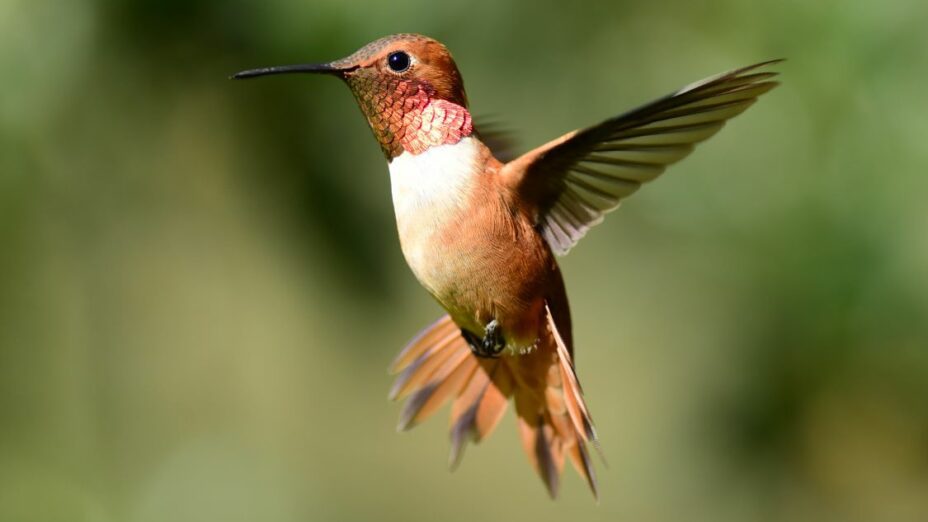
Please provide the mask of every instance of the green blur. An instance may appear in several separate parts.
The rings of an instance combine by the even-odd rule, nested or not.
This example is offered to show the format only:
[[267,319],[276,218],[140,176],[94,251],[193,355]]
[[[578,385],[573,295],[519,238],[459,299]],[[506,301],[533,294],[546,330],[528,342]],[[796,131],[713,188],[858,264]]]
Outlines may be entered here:
[[[0,9],[0,522],[477,521],[922,521],[928,519],[928,55],[928,3],[919,0],[643,2],[458,2],[5,0]],[[780,56],[781,85],[592,231],[562,263],[573,307],[578,369],[610,466],[598,465],[602,502],[597,506],[573,470],[565,472],[560,500],[551,503],[522,453],[511,412],[490,440],[469,449],[459,470],[447,472],[447,411],[407,434],[393,431],[400,406],[386,401],[388,363],[409,337],[441,313],[405,267],[397,243],[385,162],[348,90],[332,77],[288,76],[233,83],[227,75],[251,67],[335,59],[382,35],[408,31],[427,33],[449,45],[466,80],[473,111],[516,131],[523,150],[729,68]]]

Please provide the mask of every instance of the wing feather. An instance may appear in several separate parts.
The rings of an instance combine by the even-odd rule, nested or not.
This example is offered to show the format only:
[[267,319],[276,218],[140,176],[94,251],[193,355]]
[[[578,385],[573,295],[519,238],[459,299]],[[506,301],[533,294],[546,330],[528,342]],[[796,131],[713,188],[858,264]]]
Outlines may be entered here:
[[771,79],[778,73],[756,70],[781,60],[773,60],[737,69],[696,82],[653,102],[584,130],[571,132],[508,163],[501,171],[504,181],[532,211],[536,225],[555,253],[564,254],[582,238],[591,227],[601,222],[605,214],[617,208],[623,199],[636,192],[641,185],[656,178],[670,165],[686,157],[696,144],[709,138],[721,129],[726,121],[746,110],[763,94],[779,84]]

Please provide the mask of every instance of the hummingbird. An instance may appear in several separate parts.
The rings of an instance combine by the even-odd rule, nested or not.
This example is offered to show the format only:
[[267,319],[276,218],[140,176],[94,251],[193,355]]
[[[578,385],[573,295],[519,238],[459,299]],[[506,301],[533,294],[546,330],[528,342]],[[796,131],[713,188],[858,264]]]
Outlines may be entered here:
[[375,40],[348,56],[331,62],[257,68],[236,73],[234,79],[297,73],[329,75],[342,79],[352,92],[387,161],[397,228],[402,252],[415,277],[447,313],[415,336],[393,361],[390,370],[397,376],[388,396],[405,401],[397,428],[403,431],[423,421],[450,400],[450,466],[456,467],[468,441],[479,442],[490,436],[512,401],[524,452],[552,498],[556,497],[565,461],[569,460],[598,499],[598,484],[588,446],[599,448],[598,439],[576,372],[570,311],[564,282],[555,256],[565,254],[594,226],[626,198],[674,164],[778,84],[766,67],[781,60],[773,60],[739,68],[695,82],[659,99],[589,127],[569,132],[508,162],[501,161],[480,134],[470,112],[462,76],[448,49],[435,39],[416,34],[397,34]]

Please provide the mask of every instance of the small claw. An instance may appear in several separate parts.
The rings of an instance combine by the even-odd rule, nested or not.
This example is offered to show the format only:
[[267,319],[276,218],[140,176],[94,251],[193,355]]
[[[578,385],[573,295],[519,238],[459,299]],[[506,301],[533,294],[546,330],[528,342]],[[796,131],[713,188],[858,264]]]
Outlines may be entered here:
[[488,353],[490,357],[497,357],[501,352],[505,346],[505,342],[502,337],[502,333],[497,320],[493,319],[485,328],[485,335],[482,342],[484,351]]
[[485,326],[485,335],[481,338],[469,331],[462,329],[462,335],[468,343],[474,355],[481,358],[497,358],[505,347],[505,343],[498,321],[494,319]]

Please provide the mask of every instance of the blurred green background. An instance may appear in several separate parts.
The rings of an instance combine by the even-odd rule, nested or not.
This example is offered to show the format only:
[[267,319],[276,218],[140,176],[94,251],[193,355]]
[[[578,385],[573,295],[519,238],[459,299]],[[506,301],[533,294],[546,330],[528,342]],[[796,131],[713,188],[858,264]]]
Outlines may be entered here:
[[[458,2],[2,0],[0,12],[0,521],[400,521],[547,520],[710,521],[928,521],[928,125],[928,4],[922,1],[634,2],[471,1]],[[707,75],[768,58],[784,57],[782,84],[681,164],[631,199],[562,261],[575,315],[578,367],[610,466],[599,466],[602,500],[597,507],[572,469],[565,474],[561,499],[551,503],[522,453],[511,412],[492,439],[469,450],[459,471],[448,474],[445,413],[407,434],[393,432],[399,406],[386,402],[387,364],[410,336],[441,313],[405,267],[397,243],[385,163],[347,89],[333,78],[289,77],[230,83],[228,74],[248,67],[339,58],[382,35],[406,31],[432,35],[450,46],[467,81],[473,111],[506,122],[528,147],[610,116]]]

